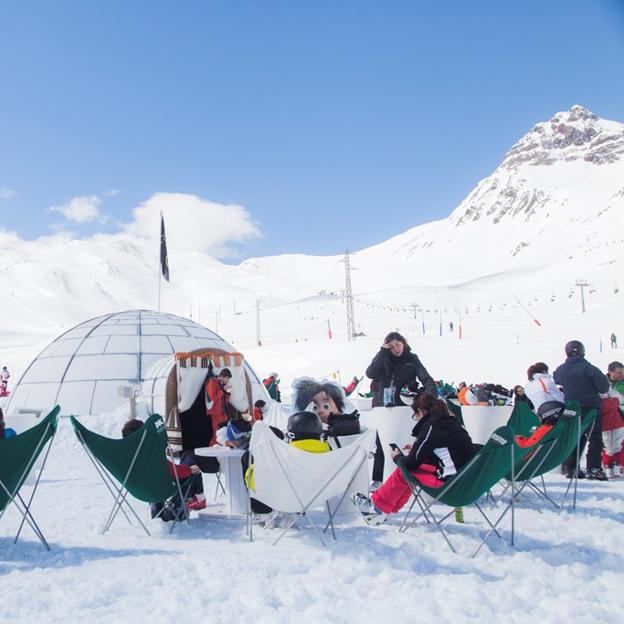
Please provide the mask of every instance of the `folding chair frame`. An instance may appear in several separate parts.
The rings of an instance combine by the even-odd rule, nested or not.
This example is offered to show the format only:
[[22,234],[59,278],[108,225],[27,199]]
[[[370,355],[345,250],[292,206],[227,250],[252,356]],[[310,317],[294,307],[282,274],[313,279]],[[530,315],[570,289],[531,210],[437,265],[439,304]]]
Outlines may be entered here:
[[[52,425],[48,423],[34,452],[28,464],[19,479],[20,486],[16,488],[13,492],[9,491],[4,482],[0,480],[0,486],[9,498],[9,503],[13,503],[22,517],[20,525],[13,542],[17,543],[19,537],[25,522],[29,525],[46,550],[50,551],[50,547],[42,532],[31,513],[30,509],[33,499],[38,487],[43,470],[46,464],[55,434],[55,431],[48,442],[48,446],[32,492],[27,503],[24,500],[19,493],[21,486],[36,462],[42,445],[46,435]],[[9,506],[8,502],[0,514],[0,520]]]
[[[103,532],[105,534],[110,528],[120,509],[130,525],[132,523],[124,508],[124,504],[150,537],[151,534],[133,507],[127,499],[128,491],[125,486],[130,475],[143,444],[147,431],[143,431],[142,435],[127,472],[121,485],[117,485],[117,480],[112,477],[101,462],[94,456],[85,442],[81,432],[76,429],[76,433],[86,453],[114,500],[113,506],[108,516]],[[168,508],[175,518],[169,532],[172,533],[176,524],[186,519],[189,523],[189,516],[187,512],[180,516],[168,501],[163,501],[163,507],[154,518],[158,518]],[[191,484],[183,494],[178,476],[174,469],[174,477],[181,502],[183,506]],[[168,443],[166,449],[167,459],[173,462],[173,451]]]
[[[542,488],[531,482],[527,483],[531,490],[545,500],[549,501],[558,511],[558,514],[562,512],[571,488],[574,484],[572,509],[576,510],[578,474],[580,459],[580,444],[583,433],[582,428],[582,416],[580,408],[576,417],[578,421],[578,429],[576,449],[576,468],[574,476],[569,482],[564,493],[561,503],[557,504],[547,493],[544,479],[542,474],[541,476]],[[588,434],[588,439],[591,436],[595,423],[594,419]]]
[[[455,486],[457,479],[442,487],[438,495],[428,503],[421,498],[422,487],[416,484],[411,474],[403,468],[403,475],[413,494],[413,499],[398,531],[403,532],[415,525],[418,519],[423,515],[426,519],[429,514],[432,523],[437,527],[453,552],[458,554],[441,525],[455,510],[452,510],[440,519],[436,518],[431,508],[437,502]],[[497,537],[502,538],[497,528],[509,510],[511,510],[511,546],[515,546],[515,502],[519,495],[530,480],[525,480],[520,487],[516,488],[517,478],[521,473],[516,476],[515,467],[515,446],[511,445],[511,482],[512,494],[507,505],[493,524],[476,500],[470,503],[475,506],[490,528],[470,558],[475,557],[493,532]],[[408,523],[409,516],[417,501],[422,511]],[[547,457],[548,452],[534,469],[533,474],[537,472]],[[477,455],[466,466],[467,470],[477,459]],[[535,450],[541,449],[542,445],[538,445]]]
[[[277,544],[288,531],[294,527],[298,520],[298,516],[305,518],[316,534],[322,545],[327,546],[323,539],[323,534],[331,527],[333,539],[336,539],[333,519],[340,506],[345,499],[347,491],[355,479],[363,464],[367,459],[367,452],[362,459],[350,479],[336,507],[332,512],[328,501],[326,501],[326,508],[328,516],[328,520],[322,533],[307,513],[321,496],[323,492],[351,460],[353,455],[349,456],[346,460],[322,485],[306,505],[304,504],[274,448],[270,448],[290,488],[301,508],[287,525],[274,541],[273,545]],[[248,533],[251,542],[253,539],[253,535],[251,511],[251,494],[248,488]],[[266,524],[264,529],[272,527],[283,512],[276,510]],[[357,446],[354,453],[361,447]],[[253,460],[252,456],[250,464]]]

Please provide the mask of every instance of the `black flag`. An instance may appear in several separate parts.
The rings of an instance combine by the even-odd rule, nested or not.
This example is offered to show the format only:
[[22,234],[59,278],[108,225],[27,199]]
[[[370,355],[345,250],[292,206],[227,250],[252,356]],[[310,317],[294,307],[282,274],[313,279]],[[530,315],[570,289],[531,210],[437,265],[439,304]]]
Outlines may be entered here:
[[163,277],[166,281],[170,280],[167,250],[165,230],[164,217],[161,212],[161,223],[160,246],[160,254],[161,272]]

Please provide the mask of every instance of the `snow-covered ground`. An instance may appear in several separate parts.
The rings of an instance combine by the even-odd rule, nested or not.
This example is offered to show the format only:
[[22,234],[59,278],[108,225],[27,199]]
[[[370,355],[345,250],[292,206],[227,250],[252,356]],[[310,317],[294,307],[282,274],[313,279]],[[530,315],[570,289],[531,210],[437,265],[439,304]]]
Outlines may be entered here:
[[[493,538],[474,561],[468,558],[484,528],[475,510],[465,510],[466,524],[449,524],[450,534],[461,554],[454,556],[436,530],[422,525],[403,534],[398,533],[399,516],[380,527],[369,527],[356,518],[340,523],[336,541],[324,549],[308,528],[288,535],[276,546],[272,545],[275,531],[256,529],[254,543],[247,541],[242,520],[212,516],[222,510],[222,498],[170,534],[165,523],[149,520],[147,504],[136,505],[154,535],[149,537],[120,518],[107,535],[99,534],[111,500],[75,439],[68,422],[63,420],[32,510],[53,549],[48,554],[27,530],[16,546],[11,541],[19,520],[14,510],[9,510],[0,525],[0,622],[157,622],[201,619],[212,622],[252,621],[263,622],[407,622],[416,619],[439,621],[487,621],[494,618],[515,622],[542,621],[609,621],[620,616],[624,559],[622,555],[622,520],[624,480],[605,483],[579,481],[579,503],[576,512],[535,511],[525,502],[516,513],[517,547]],[[546,479],[551,492],[560,497],[567,481],[557,474]],[[208,495],[213,496],[213,476],[204,478]],[[110,420],[91,423],[103,430],[112,429]],[[509,520],[504,521],[503,537],[509,538]]]
[[[450,524],[450,532],[461,554],[454,556],[436,531],[422,525],[404,534],[398,533],[399,516],[383,527],[368,527],[356,517],[342,521],[337,540],[324,549],[308,528],[288,535],[274,547],[272,531],[257,530],[254,543],[247,542],[243,520],[222,517],[223,498],[211,503],[207,511],[194,514],[190,523],[169,534],[167,524],[150,521],[151,537],[119,520],[106,536],[100,533],[111,499],[74,437],[68,420],[63,420],[32,510],[53,549],[48,554],[27,529],[17,546],[11,543],[19,518],[11,508],[0,523],[0,622],[62,621],[84,618],[94,622],[149,622],[181,617],[220,622],[251,620],[263,622],[377,622],[387,616],[398,622],[412,621],[415,617],[445,621],[481,621],[491,617],[505,617],[514,622],[566,620],[576,622],[617,617],[621,608],[620,586],[624,577],[623,538],[624,480],[605,483],[579,481],[578,511],[559,514],[545,507],[541,515],[525,502],[517,513],[517,547],[493,538],[474,561],[467,558],[485,528],[476,511],[466,510],[466,525]],[[450,380],[468,377],[510,383],[523,381],[527,364],[542,359],[553,365],[562,360],[562,342],[536,336],[524,343],[478,340],[478,335],[461,341],[454,336],[418,338],[415,332],[412,343],[434,375]],[[283,342],[279,347],[249,349],[248,357],[259,371],[279,370],[286,381],[302,374],[323,376],[339,370],[343,378],[362,371],[378,347],[380,339],[367,338],[351,343],[325,337],[300,343]],[[107,435],[117,435],[125,414],[122,408],[115,413],[87,418],[89,426]],[[621,350],[606,348],[602,354],[590,346],[587,356],[602,367],[613,358],[622,359]],[[567,480],[554,473],[546,480],[555,495],[561,496]],[[577,319],[572,317],[551,333],[572,336]],[[209,499],[214,491],[213,476],[204,476]],[[138,510],[148,522],[148,506],[138,503]],[[505,520],[504,537],[509,538],[509,520]],[[380,325],[376,331],[381,338],[386,328]]]

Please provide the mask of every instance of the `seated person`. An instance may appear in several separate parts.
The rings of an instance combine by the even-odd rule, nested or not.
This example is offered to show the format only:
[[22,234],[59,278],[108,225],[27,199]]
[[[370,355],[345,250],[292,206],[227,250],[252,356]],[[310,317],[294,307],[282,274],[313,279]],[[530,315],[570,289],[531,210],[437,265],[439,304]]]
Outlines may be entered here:
[[550,402],[555,401],[563,404],[565,401],[563,392],[557,386],[549,373],[548,366],[542,362],[537,362],[529,367],[527,371],[527,376],[528,380],[524,389],[524,393],[531,409],[538,413],[541,405],[546,402]]
[[311,378],[305,377],[293,381],[293,387],[295,394],[293,401],[294,409],[299,412],[308,410],[316,414],[324,426],[326,437],[351,435],[360,433],[359,415],[356,409],[345,414],[347,406],[344,391],[340,385],[334,382],[318,382]]
[[457,398],[461,405],[466,406],[476,404],[476,398],[470,389],[466,382],[460,382],[458,387]]
[[[289,417],[285,439],[290,444],[303,451],[314,453],[324,453],[332,450],[326,442],[321,440],[323,429],[321,421],[314,412],[302,411],[293,414]],[[248,466],[250,454],[246,453],[242,458],[245,481],[249,488],[253,490],[253,465]],[[251,497],[250,501],[252,512],[261,515],[271,513],[273,508]]]
[[359,378],[356,376],[354,376],[347,386],[344,387],[344,391],[346,396],[348,396],[352,394],[361,380],[363,378]]
[[0,409],[0,439],[7,439],[16,436],[15,430],[11,428],[7,428],[5,423],[4,416],[2,409]]
[[534,406],[532,402],[526,394],[525,389],[522,385],[516,385],[513,389],[513,404],[515,405],[521,402],[526,402],[530,409],[533,410]]
[[415,440],[406,456],[399,449],[392,450],[392,458],[398,466],[384,483],[369,497],[361,493],[353,494],[352,499],[368,524],[379,524],[387,519],[387,514],[398,512],[409,499],[412,491],[401,470],[401,466],[408,470],[417,481],[429,487],[439,487],[444,485],[445,480],[453,476],[474,457],[476,451],[468,433],[461,424],[449,411],[445,401],[437,398],[433,392],[427,390],[419,395],[412,406],[414,413],[412,417],[417,421],[412,433]]
[[[522,448],[530,447],[540,442],[547,433],[552,430],[559,420],[565,410],[565,404],[558,401],[546,401],[541,404],[537,411],[537,414],[541,421],[541,425],[534,430],[530,436],[515,435],[515,440],[518,446]],[[529,455],[524,459],[528,459]]]
[[266,402],[263,400],[258,400],[254,403],[253,414],[253,418],[254,422],[258,421],[263,420],[264,413],[266,406]]
[[323,429],[321,421],[317,413],[305,411],[301,411],[293,414],[289,417],[286,435],[286,439],[289,444],[307,452],[316,453],[324,453],[332,450],[326,442],[321,440]]
[[[167,460],[170,476],[179,480],[182,491],[186,496],[184,508],[182,505],[179,494],[174,495],[169,502],[174,511],[164,508],[164,502],[151,504],[151,512],[152,518],[159,517],[165,522],[177,518],[185,518],[186,508],[195,510],[204,509],[206,505],[201,470],[193,461],[194,456],[187,453],[180,464],[175,464]],[[124,424],[121,432],[124,439],[144,426],[143,420],[131,419]]]
[[216,435],[216,441],[218,445],[225,446],[234,449],[247,450],[253,423],[249,414],[237,414],[234,418],[229,418],[227,422],[221,423],[218,427]]

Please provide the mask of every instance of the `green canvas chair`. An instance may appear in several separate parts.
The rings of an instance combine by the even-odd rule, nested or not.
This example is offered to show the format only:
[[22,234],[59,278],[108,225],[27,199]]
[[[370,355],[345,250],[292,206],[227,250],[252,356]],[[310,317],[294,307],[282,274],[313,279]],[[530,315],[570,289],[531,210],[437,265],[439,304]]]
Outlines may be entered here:
[[[455,508],[474,505],[491,528],[472,555],[473,558],[493,532],[501,537],[496,529],[510,508],[512,518],[511,543],[514,544],[515,519],[514,510],[514,497],[511,497],[510,503],[493,524],[478,503],[478,500],[511,471],[514,472],[516,463],[529,451],[516,446],[513,432],[507,426],[498,428],[470,462],[440,488],[432,488],[420,484],[406,469],[402,468],[403,475],[412,490],[414,497],[399,531],[406,531],[409,527],[414,526],[420,517],[424,517],[429,522],[433,522],[440,531],[453,552],[457,552],[441,525],[453,513]],[[441,503],[453,508],[448,514],[439,519],[433,514],[432,507],[433,503]],[[409,516],[416,502],[422,511],[408,523]],[[429,495],[433,500],[428,502],[422,497],[423,492]]]
[[456,400],[446,398],[445,401],[452,415],[454,415],[462,424],[464,424],[462,412],[462,408],[461,404],[457,403]]
[[[576,491],[576,478],[570,481],[560,504],[556,503],[548,494],[544,480],[543,475],[560,466],[579,445],[580,436],[582,432],[594,424],[597,414],[596,410],[590,411],[582,421],[580,405],[576,402],[567,402],[565,411],[556,426],[541,440],[537,449],[529,454],[524,461],[519,462],[516,466],[515,477],[515,483],[521,483],[526,482],[530,489],[543,499],[548,501],[556,508],[562,510],[573,483]],[[531,481],[537,477],[541,477],[541,487]],[[573,508],[576,508],[576,494],[573,503]],[[511,482],[511,473],[506,477]]]
[[[0,520],[11,502],[23,517],[14,540],[16,544],[25,522],[29,525],[46,549],[50,551],[50,547],[33,517],[30,508],[40,481],[57,427],[60,408],[56,406],[42,421],[30,429],[18,435],[8,439],[0,439]],[[19,492],[35,463],[46,446],[47,446],[41,467],[31,494],[27,502],[21,497]]]
[[508,427],[517,435],[529,436],[533,428],[541,426],[541,422],[538,416],[531,409],[526,402],[520,401],[515,404],[507,424]]
[[159,516],[168,508],[174,516],[171,532],[176,523],[184,519],[188,519],[188,514],[177,512],[167,500],[177,494],[182,502],[186,499],[177,476],[172,477],[168,468],[167,459],[173,462],[173,455],[168,442],[163,418],[155,414],[147,419],[143,427],[123,439],[111,439],[90,431],[75,418],[70,417],[76,435],[103,481],[114,499],[114,504],[102,532],[108,531],[120,510],[131,524],[127,511],[130,511],[149,536],[149,531],[127,499],[128,494],[141,501],[148,503],[164,503]]

